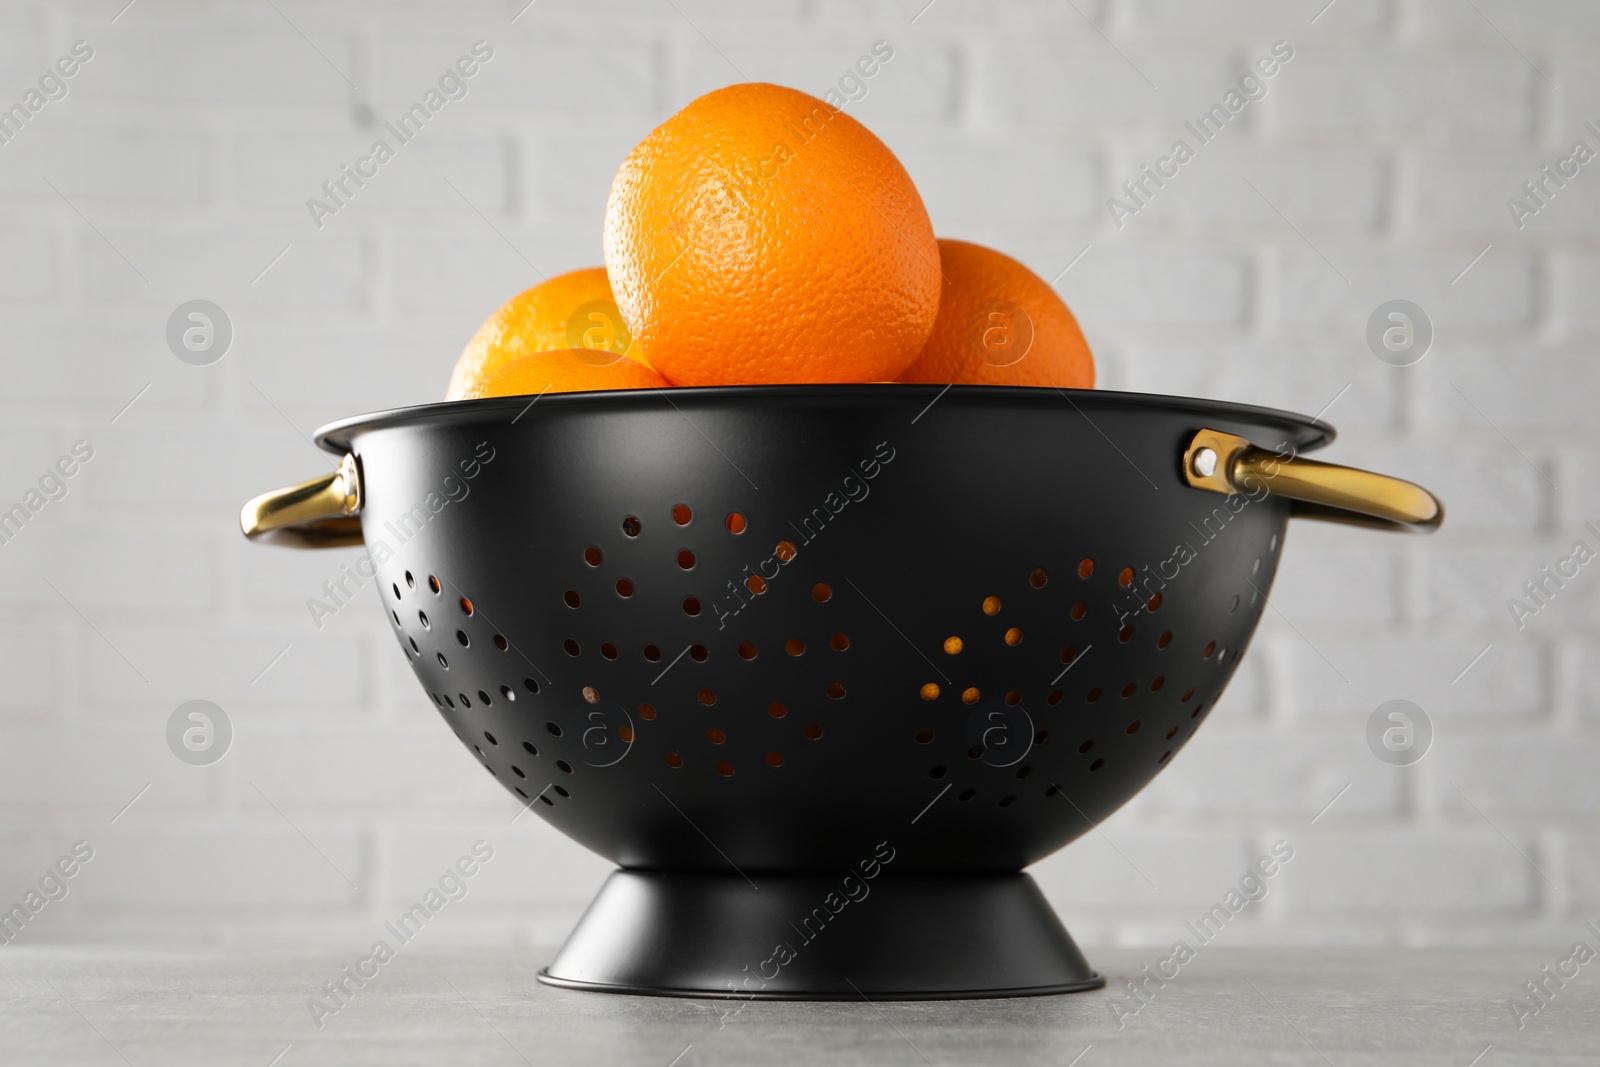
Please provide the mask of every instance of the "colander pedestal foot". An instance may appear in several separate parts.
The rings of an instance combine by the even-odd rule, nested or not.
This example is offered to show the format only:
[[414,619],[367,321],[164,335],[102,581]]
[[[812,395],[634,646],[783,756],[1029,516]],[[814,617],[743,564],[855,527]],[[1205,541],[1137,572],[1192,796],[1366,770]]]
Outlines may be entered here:
[[551,985],[611,992],[700,998],[825,1000],[950,999],[1043,995],[1101,988],[1106,981],[1092,970],[1028,874],[894,877],[884,872],[871,881],[854,874],[715,874],[617,870],[609,878],[540,980]]

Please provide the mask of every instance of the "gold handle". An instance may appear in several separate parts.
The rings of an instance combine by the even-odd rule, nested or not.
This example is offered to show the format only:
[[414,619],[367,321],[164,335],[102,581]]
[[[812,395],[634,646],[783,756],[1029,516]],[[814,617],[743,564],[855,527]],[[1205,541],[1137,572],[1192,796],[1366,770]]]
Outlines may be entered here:
[[1295,513],[1308,517],[1383,528],[1431,532],[1443,522],[1444,507],[1432,493],[1410,482],[1362,470],[1282,455],[1256,447],[1240,436],[1204,428],[1195,435],[1182,457],[1184,476],[1190,486],[1222,494],[1273,492],[1295,501]]
[[349,547],[363,543],[359,514],[362,504],[360,478],[354,457],[347,453],[334,473],[255,497],[243,506],[240,518],[241,528],[246,538],[299,548]]

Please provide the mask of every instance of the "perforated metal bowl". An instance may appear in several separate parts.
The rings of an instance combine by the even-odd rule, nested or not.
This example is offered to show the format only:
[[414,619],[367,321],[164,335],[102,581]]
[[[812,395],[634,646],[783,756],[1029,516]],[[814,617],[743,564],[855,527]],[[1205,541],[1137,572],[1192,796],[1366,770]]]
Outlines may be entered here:
[[[1213,708],[1261,618],[1294,510],[1431,529],[1443,515],[1435,499],[1414,485],[1299,458],[1333,438],[1325,423],[1262,408],[1158,396],[989,387],[802,386],[575,394],[430,405],[350,419],[322,429],[317,443],[346,459],[340,473],[251,501],[242,519],[248,535],[300,544],[366,544],[396,642],[445,722],[488,772],[542,818],[621,867],[546,975],[554,982],[640,992],[780,996],[973,996],[1082,988],[1099,983],[1021,869],[1090,830],[1172,762]],[[799,935],[832,884],[847,873],[878,893],[833,912],[830,928],[755,990],[745,975]]]

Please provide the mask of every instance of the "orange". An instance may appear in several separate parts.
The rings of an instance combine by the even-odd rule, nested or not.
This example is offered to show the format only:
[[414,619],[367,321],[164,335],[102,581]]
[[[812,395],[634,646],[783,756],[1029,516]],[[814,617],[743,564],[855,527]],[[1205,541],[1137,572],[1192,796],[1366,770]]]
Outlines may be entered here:
[[522,356],[547,351],[581,348],[591,349],[590,362],[604,364],[624,355],[648,366],[618,313],[604,267],[594,267],[572,271],[552,278],[513,297],[479,328],[455,363],[445,400],[463,399],[470,388],[498,368]]
[[775,85],[746,83],[715,90],[693,101],[651,133],[626,157],[611,186],[604,228],[605,261],[620,310],[653,367],[679,386],[892,380],[913,361],[933,327],[940,296],[939,256],[931,222],[911,179],[891,151],[858,121],[810,95]]
[[1095,377],[1093,356],[1072,312],[1048,283],[1019,262],[995,250],[969,242],[941,239],[938,243],[946,284],[933,331],[919,357],[897,380],[907,383],[945,383],[1093,388]]
[[627,358],[602,366],[591,363],[592,351],[585,349],[565,349],[526,355],[503,364],[469,387],[459,399],[542,394],[546,392],[562,392],[667,388],[671,384],[650,369]]

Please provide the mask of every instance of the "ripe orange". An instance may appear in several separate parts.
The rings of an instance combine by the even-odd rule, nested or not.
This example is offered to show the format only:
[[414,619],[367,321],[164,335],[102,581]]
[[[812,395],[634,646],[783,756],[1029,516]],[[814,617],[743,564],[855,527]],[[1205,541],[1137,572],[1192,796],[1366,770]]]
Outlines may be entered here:
[[775,85],[746,83],[715,90],[693,101],[655,130],[626,157],[612,184],[604,228],[605,261],[620,311],[657,370],[678,385],[880,381],[895,378],[920,352],[937,315],[941,285],[937,245],[927,212],[909,176],[891,151],[858,121],[807,94]]
[[906,383],[947,383],[1092,388],[1096,377],[1092,354],[1073,314],[1048,283],[1019,262],[995,250],[968,242],[944,239],[938,241],[943,273],[947,279],[934,328],[920,356],[897,380]]
[[588,349],[564,349],[523,356],[502,365],[468,387],[459,399],[542,394],[548,392],[668,388],[671,384],[648,368],[627,358],[600,367],[590,361],[592,354]]
[[552,278],[513,297],[479,328],[455,363],[445,400],[464,399],[468,390],[498,368],[522,356],[548,351],[583,348],[592,350],[590,361],[602,365],[624,355],[648,366],[616,308],[604,267],[594,267],[572,271]]

